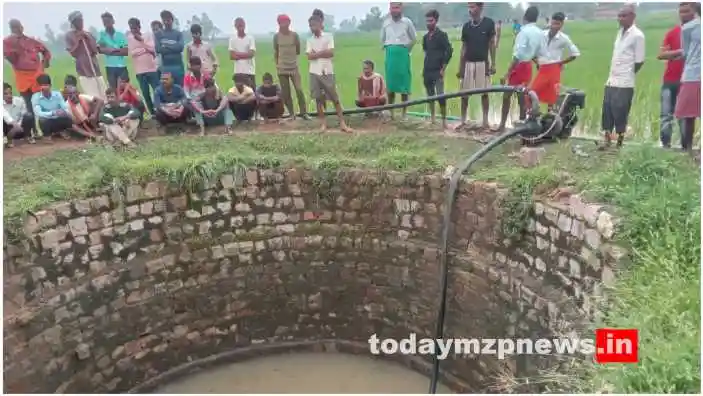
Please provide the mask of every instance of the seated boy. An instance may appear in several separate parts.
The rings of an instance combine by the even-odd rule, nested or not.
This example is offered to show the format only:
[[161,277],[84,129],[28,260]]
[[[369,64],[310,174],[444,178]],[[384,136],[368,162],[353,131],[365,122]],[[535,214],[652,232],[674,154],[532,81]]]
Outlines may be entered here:
[[146,106],[141,95],[137,89],[130,83],[129,74],[125,73],[119,77],[116,92],[115,92],[120,102],[124,102],[140,111],[140,120],[143,119],[143,116],[146,111]]
[[202,71],[202,60],[196,56],[191,56],[189,60],[189,69],[184,78],[183,85],[183,89],[187,98],[192,99],[199,97],[205,90],[204,85],[204,81],[211,78],[210,74]]
[[67,97],[66,103],[73,121],[73,126],[72,130],[76,133],[87,138],[91,139],[99,137],[97,130],[99,125],[99,115],[104,103],[102,99],[88,95],[79,93],[76,87],[68,85],[64,88],[64,92]]
[[163,72],[161,76],[161,84],[156,90],[154,94],[154,104],[156,112],[155,117],[157,121],[161,126],[165,126],[169,124],[184,123],[189,119],[190,112],[185,93],[180,85],[174,84],[172,74],[168,72]]
[[138,109],[120,98],[112,88],[108,88],[106,91],[107,102],[103,108],[100,117],[100,121],[104,128],[106,139],[111,143],[118,141],[128,147],[132,147],[136,144],[133,141],[136,137],[140,121],[139,120],[141,115]]
[[22,97],[13,95],[12,87],[7,83],[3,83],[3,97],[4,101],[3,116],[3,126],[4,142],[5,146],[9,148],[13,147],[13,140],[18,137],[23,136],[31,144],[35,143],[33,132],[35,120],[33,116],[27,109],[26,103]]
[[193,105],[196,121],[200,129],[200,135],[205,136],[205,128],[211,126],[220,126],[224,125],[227,133],[231,135],[232,131],[231,127],[234,121],[234,117],[230,108],[227,96],[223,95],[212,79],[207,79],[204,83],[205,91],[197,98],[193,100]]
[[273,76],[269,73],[264,73],[262,85],[258,87],[256,92],[257,96],[259,113],[265,121],[272,120],[276,120],[282,117],[284,110],[284,106],[281,94],[281,88],[277,85],[273,83]]
[[363,62],[363,71],[361,75],[358,79],[358,97],[355,104],[359,107],[371,107],[385,105],[386,103],[386,89],[385,82],[382,76],[374,71],[374,63],[368,59]]
[[227,96],[230,104],[230,107],[236,120],[240,123],[244,121],[250,121],[255,114],[257,107],[257,99],[254,90],[250,87],[241,83],[236,83],[229,91]]
[[69,112],[68,106],[61,93],[61,92],[52,90],[50,76],[46,74],[42,74],[37,77],[37,83],[41,88],[40,92],[33,94],[31,102],[37,122],[39,133],[50,136],[58,134],[67,139],[69,138],[67,131],[73,128],[73,121]]

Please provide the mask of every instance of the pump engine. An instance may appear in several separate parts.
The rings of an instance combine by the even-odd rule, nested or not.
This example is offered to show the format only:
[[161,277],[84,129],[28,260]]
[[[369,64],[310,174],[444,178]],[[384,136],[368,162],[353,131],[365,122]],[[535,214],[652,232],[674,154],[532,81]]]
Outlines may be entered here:
[[554,110],[542,115],[539,119],[540,128],[535,128],[534,132],[523,134],[522,137],[527,145],[537,145],[560,139],[565,139],[570,137],[574,127],[578,121],[578,114],[581,109],[585,108],[585,92],[577,89],[570,88],[564,90],[559,97]]

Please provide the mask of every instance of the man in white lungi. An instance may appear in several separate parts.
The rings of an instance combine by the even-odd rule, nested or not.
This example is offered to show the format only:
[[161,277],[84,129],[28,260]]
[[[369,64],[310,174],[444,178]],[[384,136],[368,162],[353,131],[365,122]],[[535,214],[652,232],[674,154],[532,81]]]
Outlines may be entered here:
[[84,30],[83,15],[78,11],[74,11],[67,17],[72,28],[66,35],[66,44],[67,50],[75,60],[79,83],[82,91],[85,94],[105,100],[105,93],[107,86],[101,73],[97,58],[99,52],[96,40],[90,33]]

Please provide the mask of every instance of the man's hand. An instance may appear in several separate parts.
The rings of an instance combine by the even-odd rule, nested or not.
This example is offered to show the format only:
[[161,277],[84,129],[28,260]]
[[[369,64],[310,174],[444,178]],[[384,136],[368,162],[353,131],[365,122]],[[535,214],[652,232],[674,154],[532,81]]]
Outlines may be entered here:
[[496,72],[496,70],[493,64],[489,62],[488,64],[487,62],[487,68],[486,72],[487,76],[491,76],[495,74]]
[[317,59],[317,52],[313,50],[311,50],[311,51],[308,55],[308,59],[311,60]]
[[133,36],[136,40],[141,42],[143,41],[143,37],[141,33],[136,33],[138,34],[134,34]]
[[67,115],[67,113],[63,110],[59,109],[59,110],[54,111],[54,115],[57,116],[62,117]]
[[502,85],[506,85],[506,83],[509,79],[509,75],[507,74],[503,76],[500,80],[500,84]]

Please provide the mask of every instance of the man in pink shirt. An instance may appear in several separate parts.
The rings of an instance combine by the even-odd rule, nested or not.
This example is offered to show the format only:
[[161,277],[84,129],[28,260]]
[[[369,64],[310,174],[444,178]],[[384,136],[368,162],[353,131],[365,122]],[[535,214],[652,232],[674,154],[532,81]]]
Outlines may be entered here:
[[128,52],[133,62],[135,73],[148,109],[151,114],[154,114],[154,107],[152,99],[152,92],[160,85],[160,80],[156,58],[155,46],[153,37],[149,34],[143,34],[141,31],[141,22],[136,18],[130,18],[128,22],[130,31],[127,35],[128,47]]

